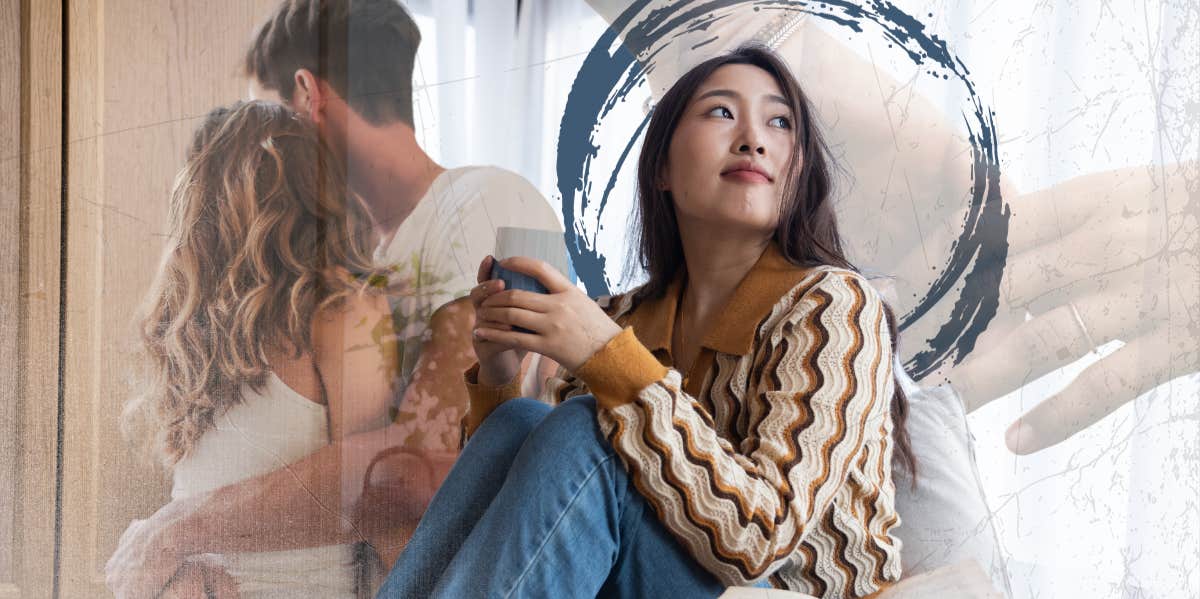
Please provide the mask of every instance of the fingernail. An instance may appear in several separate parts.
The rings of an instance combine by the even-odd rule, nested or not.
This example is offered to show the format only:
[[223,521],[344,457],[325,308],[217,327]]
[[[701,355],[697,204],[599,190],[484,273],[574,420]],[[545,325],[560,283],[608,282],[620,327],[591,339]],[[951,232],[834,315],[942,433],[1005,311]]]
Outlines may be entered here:
[[1033,445],[1035,432],[1032,426],[1022,420],[1017,420],[1007,430],[1005,437],[1007,447],[1014,453],[1020,455],[1025,455],[1037,450]]

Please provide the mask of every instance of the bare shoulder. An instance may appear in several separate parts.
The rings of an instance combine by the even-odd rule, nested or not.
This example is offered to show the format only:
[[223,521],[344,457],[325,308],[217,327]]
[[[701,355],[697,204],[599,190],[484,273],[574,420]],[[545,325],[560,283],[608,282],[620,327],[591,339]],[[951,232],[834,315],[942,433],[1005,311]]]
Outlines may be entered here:
[[429,323],[429,338],[426,343],[432,343],[427,347],[446,348],[457,348],[463,350],[471,348],[471,333],[474,323],[474,310],[469,297],[461,297],[439,306],[432,314]]
[[313,339],[314,351],[319,359],[326,353],[333,351],[340,353],[345,351],[347,342],[354,338],[374,338],[387,335],[393,329],[390,308],[385,295],[364,292],[349,295],[337,304],[321,309],[316,313],[313,324]]
[[313,350],[315,363],[329,406],[331,438],[342,438],[347,435],[377,428],[386,422],[399,362],[397,341],[386,297],[373,291],[350,294],[337,304],[318,311],[313,322]]

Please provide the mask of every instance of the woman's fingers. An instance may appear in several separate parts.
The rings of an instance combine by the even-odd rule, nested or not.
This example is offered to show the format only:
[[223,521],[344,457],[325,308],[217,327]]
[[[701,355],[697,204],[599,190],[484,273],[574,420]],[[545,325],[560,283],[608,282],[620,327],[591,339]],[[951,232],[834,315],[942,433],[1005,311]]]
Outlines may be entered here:
[[485,328],[505,331],[512,330],[512,326],[501,322],[490,321],[486,320],[480,320],[476,322],[475,328]]
[[954,387],[962,393],[966,411],[971,412],[1054,370],[1072,362],[1094,348],[1075,322],[1070,306],[1063,306],[1017,326],[1013,331],[994,343],[985,334],[967,359],[951,368],[946,376]]
[[1194,186],[1188,174],[1195,166],[1195,162],[1151,167],[1135,167],[1087,175],[1056,186],[1044,192],[1014,199],[1009,234],[1009,258],[1005,274],[1005,299],[1016,304],[1042,303],[1051,304],[1064,302],[1071,296],[1091,289],[1137,281],[1157,287],[1168,279],[1188,276],[1192,272],[1171,261],[1176,254],[1188,252],[1189,230],[1195,232],[1194,219],[1188,219],[1189,206],[1194,206]]
[[558,293],[575,288],[558,270],[543,261],[527,257],[511,257],[500,262],[501,266],[509,270],[532,276],[540,282],[552,293]]
[[207,596],[213,599],[238,599],[240,595],[237,581],[222,568],[215,566],[209,566],[205,572],[205,583]]
[[494,261],[494,257],[488,254],[481,262],[477,272],[477,282],[482,283],[490,279]]
[[1038,249],[1084,227],[1086,223],[1100,213],[1129,201],[1144,201],[1146,188],[1141,184],[1138,169],[1118,169],[1085,174],[1049,187],[1008,198],[1012,213],[1008,235],[1010,253],[1019,253]]
[[1168,253],[1146,249],[1166,247],[1165,236],[1126,229],[1111,231],[1084,229],[1067,235],[1034,251],[1012,254],[1008,258],[1001,290],[1002,298],[1011,306],[1027,306],[1035,312],[1041,307],[1061,304],[1093,291],[1118,286],[1155,284],[1171,276],[1174,269]]
[[503,331],[495,329],[478,329],[474,331],[475,336],[485,341],[509,348],[537,353],[544,353],[542,345],[542,339],[539,335],[512,331]]
[[1072,233],[1080,231],[1101,236],[1110,233],[1121,234],[1127,230],[1137,231],[1153,225],[1148,211],[1162,207],[1169,213],[1185,209],[1189,201],[1189,170],[1196,168],[1194,163],[1183,162],[1153,166],[1128,167],[1086,174],[1042,190],[1010,198],[1013,214],[1008,236],[1010,254],[1035,251]]
[[544,355],[558,362],[570,371],[579,367],[606,343],[621,332],[621,328],[597,305],[552,267],[541,261],[523,256],[502,261],[501,266],[512,271],[536,278],[549,290],[549,294],[530,293],[518,290],[498,294],[483,301],[477,309],[477,317],[482,320],[504,323],[533,333],[476,328],[476,338],[503,346],[522,349]]
[[965,360],[947,371],[947,377],[963,394],[968,413],[1052,371],[1072,363],[1097,347],[1113,339],[1126,337],[1132,331],[1138,330],[1138,312],[1114,313],[1109,310],[1116,298],[1137,291],[1129,287],[1108,293],[1087,295],[1044,312],[1027,321],[1022,316],[1004,315],[998,327],[991,326],[977,341],[976,348]]
[[520,290],[508,290],[494,293],[485,298],[481,305],[485,308],[492,307],[513,307],[542,313],[549,312],[554,308],[556,301],[552,298],[544,294]]
[[481,307],[478,311],[479,318],[490,322],[524,328],[528,330],[539,331],[544,328],[545,320],[541,314],[528,310],[512,307]]
[[[1168,331],[1159,329],[1135,339],[1082,371],[1065,389],[1041,402],[1012,424],[1006,433],[1006,444],[1015,454],[1029,454],[1058,443],[1091,425],[1140,395],[1179,376],[1196,370],[1197,344],[1196,339],[1187,339],[1182,345],[1174,343],[1164,344]],[[1163,360],[1164,348],[1171,355]]]
[[504,290],[504,280],[496,279],[483,282],[471,289],[469,297],[473,306],[478,309],[484,301],[494,295]]
[[158,597],[165,599],[196,599],[206,597],[205,577],[202,567],[193,563],[186,563],[179,568]]

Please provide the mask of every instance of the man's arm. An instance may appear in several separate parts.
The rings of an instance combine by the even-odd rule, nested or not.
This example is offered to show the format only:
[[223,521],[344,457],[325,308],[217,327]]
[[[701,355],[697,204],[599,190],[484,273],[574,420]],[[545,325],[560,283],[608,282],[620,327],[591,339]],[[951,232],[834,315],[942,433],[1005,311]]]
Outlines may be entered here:
[[[397,425],[391,424],[379,429],[349,434],[295,463],[272,473],[215,491],[174,529],[188,553],[277,550],[365,540],[362,526],[377,530],[418,520],[432,494],[448,470],[447,459],[438,460],[434,478],[394,496],[390,510],[367,510],[378,522],[355,522],[367,468],[377,455],[402,441]],[[460,376],[475,360],[469,336],[474,316],[460,299],[437,310],[430,323],[432,335],[423,348],[411,383],[405,392],[404,403],[419,397],[439,396],[440,400],[466,406],[466,392]],[[376,484],[411,480],[410,473],[390,467],[407,461],[382,461],[372,474]],[[330,411],[352,413],[353,396],[338,401],[330,396]],[[430,454],[452,451],[435,445],[416,448]],[[354,388],[351,380],[343,380],[341,388]],[[326,367],[321,376],[333,369]]]
[[[374,483],[389,486],[388,505],[360,506],[364,475],[376,455],[402,441],[401,428],[394,423],[372,430],[350,434],[281,469],[198,496],[173,501],[127,531],[107,567],[109,585],[119,597],[140,597],[157,593],[188,554],[269,551],[384,539],[396,544],[396,530],[412,530],[457,455],[453,447],[438,453],[435,447],[422,448],[402,459],[381,461],[373,473]],[[469,338],[474,313],[455,302],[438,309],[431,321],[432,334],[426,342],[404,401],[420,396],[453,394],[465,411],[466,397],[460,374],[475,360]],[[426,462],[421,477],[412,478],[413,455]],[[341,413],[340,399],[330,396],[330,412]],[[352,408],[341,419],[352,428]],[[346,397],[345,405],[352,405],[354,398]]]

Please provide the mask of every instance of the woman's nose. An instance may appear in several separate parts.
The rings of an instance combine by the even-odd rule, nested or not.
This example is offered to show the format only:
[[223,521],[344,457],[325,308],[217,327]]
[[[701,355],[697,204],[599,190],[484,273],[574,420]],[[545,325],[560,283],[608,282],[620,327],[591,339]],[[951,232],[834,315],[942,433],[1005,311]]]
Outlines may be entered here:
[[761,132],[751,123],[743,123],[738,135],[734,140],[737,154],[743,154],[754,153],[760,155],[764,155],[766,151],[765,146],[762,142]]
[[[747,153],[751,152],[751,144],[743,144],[738,147],[738,153]],[[761,145],[755,145],[753,152],[761,155],[765,155],[765,148]]]

